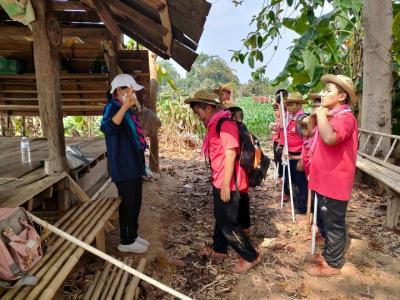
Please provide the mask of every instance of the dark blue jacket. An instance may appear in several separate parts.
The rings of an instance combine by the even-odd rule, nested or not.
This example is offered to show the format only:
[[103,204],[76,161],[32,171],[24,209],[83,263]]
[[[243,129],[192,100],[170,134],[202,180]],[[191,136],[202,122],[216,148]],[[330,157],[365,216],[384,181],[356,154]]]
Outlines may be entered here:
[[[107,103],[104,109],[100,130],[104,133],[106,142],[108,162],[110,173],[113,182],[118,182],[140,178],[142,176],[146,175],[145,170],[144,155],[143,151],[137,149],[134,139],[132,131],[124,118],[119,126],[112,121],[113,116],[118,112],[120,105],[118,101],[112,100]],[[127,113],[131,114],[134,113],[131,109]]]

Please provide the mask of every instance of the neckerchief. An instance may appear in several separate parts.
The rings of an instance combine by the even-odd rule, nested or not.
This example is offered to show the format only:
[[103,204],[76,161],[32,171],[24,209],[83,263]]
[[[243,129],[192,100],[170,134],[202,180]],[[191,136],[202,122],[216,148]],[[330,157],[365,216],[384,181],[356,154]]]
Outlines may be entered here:
[[210,130],[211,126],[218,122],[218,120],[225,117],[229,118],[231,117],[231,113],[228,111],[221,110],[221,111],[216,112],[210,119],[206,125],[207,130],[203,142],[202,149],[202,153],[207,157],[209,157],[209,144],[210,136],[209,138],[210,133]]
[[[138,150],[142,150],[144,152],[148,147],[144,134],[139,121],[136,115],[133,111],[134,110],[130,109],[124,113],[124,119],[128,125],[131,130],[133,134],[135,144]],[[117,106],[121,107],[122,103],[119,99],[115,98],[114,97],[112,103]]]
[[[331,119],[339,116],[344,113],[349,112],[351,112],[351,109],[349,105],[345,104],[331,110],[329,110],[328,114],[329,112],[328,118]],[[319,132],[316,125],[313,131],[314,135],[312,143],[310,149],[310,155],[313,153],[316,147],[317,142],[319,138]]]

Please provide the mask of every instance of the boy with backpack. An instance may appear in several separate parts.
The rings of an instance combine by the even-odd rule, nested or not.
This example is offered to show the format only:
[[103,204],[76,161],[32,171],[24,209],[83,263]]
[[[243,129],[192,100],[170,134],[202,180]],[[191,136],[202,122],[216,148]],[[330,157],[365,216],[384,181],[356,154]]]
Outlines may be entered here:
[[203,123],[206,128],[206,135],[203,142],[202,151],[205,156],[208,156],[211,167],[213,180],[212,184],[213,188],[214,216],[216,221],[213,238],[213,246],[205,249],[202,254],[216,258],[226,258],[229,245],[240,255],[240,260],[231,270],[236,273],[243,273],[245,272],[260,262],[261,258],[243,231],[238,221],[238,214],[240,199],[240,192],[248,192],[248,178],[246,172],[240,165],[237,157],[240,152],[239,133],[237,125],[231,120],[220,123],[220,133],[217,132],[217,125],[220,119],[232,117],[230,112],[219,109],[220,103],[215,99],[215,95],[203,90],[196,92],[193,96],[185,100],[185,103],[190,105],[193,111]]
[[317,127],[315,148],[312,148],[309,187],[317,194],[317,213],[322,219],[326,238],[322,253],[322,256],[317,254],[313,258],[314,266],[306,269],[307,273],[313,276],[332,276],[339,275],[344,264],[344,259],[346,239],[346,227],[345,218],[354,180],[356,164],[358,143],[358,126],[357,121],[349,107],[357,102],[357,98],[352,80],[346,76],[329,74],[322,76],[321,81],[325,86],[322,96],[321,106],[317,108],[311,116],[312,122]]

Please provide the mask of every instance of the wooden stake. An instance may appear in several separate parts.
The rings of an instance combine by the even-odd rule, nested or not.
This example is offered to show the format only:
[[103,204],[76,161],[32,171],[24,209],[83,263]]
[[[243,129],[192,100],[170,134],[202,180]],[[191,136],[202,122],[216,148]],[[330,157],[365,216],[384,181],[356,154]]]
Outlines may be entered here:
[[100,300],[105,300],[106,296],[107,296],[110,289],[110,287],[114,279],[116,272],[118,268],[115,266],[114,265],[111,271],[111,274],[108,276],[107,281],[105,288],[102,289],[102,294],[101,292]]
[[311,213],[311,191],[312,190],[308,189],[307,207],[307,211],[306,216],[308,232],[310,231],[310,227],[311,221],[310,217]]
[[[95,255],[98,256],[137,277],[180,299],[188,300],[192,299],[187,296],[161,283],[146,275],[141,273],[120,261],[107,254],[102,252],[88,244],[47,223],[44,221],[29,213],[28,213],[32,218],[32,220],[38,224],[47,228],[57,234],[63,237],[72,243],[80,247],[82,251],[86,250]],[[41,296],[40,299],[49,299],[53,297],[57,290],[59,286],[62,282],[59,283],[61,271],[54,279],[52,283],[52,287],[47,288]],[[102,225],[98,229],[102,228],[105,222],[103,217],[102,220],[98,225]],[[72,265],[67,263],[63,268],[68,270],[67,265]],[[59,285],[55,285],[56,281]],[[110,211],[107,212],[109,215]]]
[[[135,292],[139,284],[140,280],[141,279],[137,277],[133,277],[133,278],[126,288],[124,300],[133,300],[135,297]],[[137,270],[138,271],[142,273],[143,273],[147,262],[146,258],[141,258],[138,265]]]

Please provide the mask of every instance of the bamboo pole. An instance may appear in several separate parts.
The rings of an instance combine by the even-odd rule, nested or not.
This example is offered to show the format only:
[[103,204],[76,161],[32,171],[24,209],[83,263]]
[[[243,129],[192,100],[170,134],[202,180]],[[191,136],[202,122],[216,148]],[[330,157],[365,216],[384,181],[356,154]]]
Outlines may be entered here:
[[[145,281],[174,296],[180,299],[188,300],[192,299],[187,296],[165,285],[146,275],[141,273],[129,266],[107,254],[102,252],[88,244],[80,240],[49,224],[33,215],[29,213],[33,220],[35,222],[42,226],[44,226],[55,233],[63,237],[81,248],[82,251],[86,250],[98,256],[135,276],[136,276]],[[58,286],[56,288],[54,283],[61,273],[59,273],[53,281],[52,287],[47,289],[41,296],[40,299],[48,299],[52,298],[57,290]],[[105,224],[101,224],[100,228]],[[104,217],[101,221],[104,222]],[[63,266],[66,268],[67,264]]]
[[109,275],[107,279],[107,283],[104,289],[102,289],[102,294],[101,292],[100,300],[105,300],[106,296],[107,296],[110,289],[112,283],[116,274],[116,272],[118,268],[115,266],[114,265],[111,271],[111,274]]
[[[34,270],[34,275],[41,278],[38,285],[34,287],[28,286],[24,287],[20,293],[14,298],[7,298],[10,299],[20,299],[22,300],[32,289],[36,289],[36,291],[44,286],[47,282],[51,280],[54,274],[58,272],[62,265],[65,260],[67,259],[74,249],[73,245],[61,237],[58,241],[63,244],[54,255],[47,255],[47,260],[42,263],[44,264],[48,259],[48,262],[36,273],[37,270]],[[96,215],[101,216],[109,207],[106,202],[105,205],[98,210],[93,210],[91,214],[86,218],[84,223],[81,223],[85,226],[81,226],[76,234],[78,234],[78,238],[87,235],[90,230],[95,226],[97,220]]]
[[[284,151],[287,158],[286,157],[287,163],[287,169],[288,173],[290,198],[291,206],[292,222],[295,223],[296,221],[295,217],[294,204],[293,196],[292,183],[291,173],[290,166],[290,161],[288,157],[289,153],[288,154],[288,149],[287,128],[287,124],[284,111],[284,105],[283,94],[284,93],[280,92],[281,106],[280,104],[281,110],[281,114],[283,123],[284,139]],[[282,184],[282,189],[284,189],[284,187]]]
[[[47,272],[48,268],[54,264],[63,254],[66,250],[69,244],[66,240],[61,237],[59,237],[55,242],[53,246],[45,255],[39,262],[39,263],[32,268],[29,273],[34,275],[39,278],[40,278]],[[84,221],[75,233],[74,230],[76,229],[74,223],[67,229],[72,232],[76,235],[81,233],[85,228],[89,227],[90,221],[93,220],[96,215],[99,211],[101,212],[102,205],[108,204],[104,201],[101,205],[98,205],[98,210],[94,209],[97,206],[93,205],[91,206],[79,217],[85,220]],[[30,286],[26,286],[24,287],[20,287],[9,290],[2,300],[13,300],[15,295],[21,290],[21,294],[26,295],[32,287]]]
[[104,268],[100,278],[98,282],[90,299],[93,300],[98,300],[105,284],[110,271],[112,265],[111,263],[107,263]]
[[315,254],[316,242],[317,224],[317,214],[318,200],[317,193],[314,193],[314,208],[313,219],[312,230],[311,249],[311,255],[313,255]]
[[101,271],[99,270],[97,270],[95,275],[94,280],[91,284],[86,292],[84,297],[83,300],[89,300],[94,290],[101,275]]
[[[41,299],[52,299],[64,280],[79,260],[85,249],[77,249],[76,244],[71,244],[57,263],[52,266],[37,286],[35,286],[26,299],[28,300]],[[119,201],[115,201],[110,207],[106,205],[104,211],[98,214],[101,216],[99,219],[95,218],[92,219],[90,224],[78,237],[73,239],[79,240],[84,238],[84,243],[91,243],[94,239],[99,230],[101,230],[105,222],[119,205]],[[51,228],[56,228],[51,225],[42,221],[41,222],[51,230]],[[39,218],[33,216],[35,222]],[[42,292],[44,287],[47,288]],[[72,236],[66,233],[68,236]],[[41,296],[38,297],[41,292]],[[93,228],[94,223],[95,227]]]
[[[117,289],[118,285],[120,282],[121,278],[123,274],[123,273],[127,273],[122,270],[123,269],[118,269],[118,271],[116,275],[116,279],[114,280],[106,297],[106,300],[112,300],[115,293]],[[124,262],[127,263],[127,261],[125,258]],[[85,299],[83,300],[87,300],[89,299]]]
[[[125,295],[124,300],[133,300],[135,297],[135,292],[137,287],[138,287],[140,280],[141,279],[137,277],[133,277],[133,278],[131,281],[127,286],[125,290]],[[137,270],[138,271],[142,273],[143,273],[146,266],[147,261],[146,258],[141,258],[138,265]]]
[[311,209],[311,199],[312,201],[311,196],[311,189],[308,189],[307,206],[307,211],[306,216],[307,224],[308,234],[310,230],[311,219],[310,221]]
[[[125,289],[126,283],[128,279],[129,273],[124,271],[119,287],[116,294],[114,298],[114,300],[121,300],[122,298],[123,293]],[[132,259],[129,258],[126,264],[129,266],[133,265],[132,264]]]

